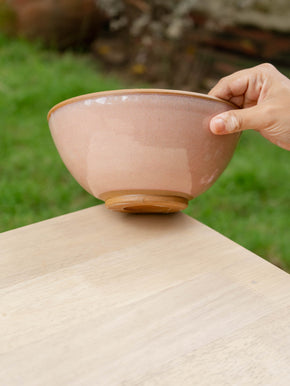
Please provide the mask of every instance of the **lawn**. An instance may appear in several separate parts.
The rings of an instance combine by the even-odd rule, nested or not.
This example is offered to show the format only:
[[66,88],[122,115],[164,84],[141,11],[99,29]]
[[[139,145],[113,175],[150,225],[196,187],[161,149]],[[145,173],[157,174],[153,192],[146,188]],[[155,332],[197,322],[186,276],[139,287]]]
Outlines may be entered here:
[[[51,139],[46,120],[46,114],[53,105],[64,99],[84,93],[126,87],[124,81],[104,75],[95,63],[88,56],[69,53],[58,54],[19,40],[12,40],[0,36],[0,117],[1,121],[0,138],[0,231],[4,231],[66,213],[94,205],[100,202],[84,191],[72,178],[62,163]],[[289,153],[269,143],[257,133],[244,132],[236,152],[228,168],[211,189],[191,202],[186,212],[235,241],[286,270],[290,271],[289,234],[289,215],[290,199]]]

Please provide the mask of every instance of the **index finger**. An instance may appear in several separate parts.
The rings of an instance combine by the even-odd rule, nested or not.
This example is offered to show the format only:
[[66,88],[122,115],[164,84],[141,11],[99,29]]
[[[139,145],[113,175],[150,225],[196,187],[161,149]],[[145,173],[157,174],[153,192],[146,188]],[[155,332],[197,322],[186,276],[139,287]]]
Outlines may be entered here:
[[240,107],[249,107],[253,106],[257,103],[261,90],[263,82],[256,67],[255,68],[242,70],[221,79],[217,84],[208,94],[231,102],[235,104]]

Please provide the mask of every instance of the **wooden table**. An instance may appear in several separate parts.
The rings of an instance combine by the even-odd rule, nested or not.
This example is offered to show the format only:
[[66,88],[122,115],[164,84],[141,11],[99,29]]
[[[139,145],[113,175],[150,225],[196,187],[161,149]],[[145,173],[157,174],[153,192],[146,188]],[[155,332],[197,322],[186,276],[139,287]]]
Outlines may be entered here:
[[174,215],[127,215],[109,212],[102,205],[4,233],[0,237],[0,385],[58,386],[73,385],[172,385],[176,386],[187,385],[290,385],[290,284],[289,275],[209,228],[181,213]]

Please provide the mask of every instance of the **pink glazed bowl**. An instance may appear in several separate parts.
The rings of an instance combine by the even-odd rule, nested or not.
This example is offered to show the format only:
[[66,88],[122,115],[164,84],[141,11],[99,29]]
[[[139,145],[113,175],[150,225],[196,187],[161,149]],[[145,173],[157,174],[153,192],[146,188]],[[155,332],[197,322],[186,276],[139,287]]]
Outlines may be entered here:
[[209,129],[210,119],[217,114],[236,107],[231,104],[207,95],[188,92],[152,89],[130,89],[95,93],[79,96],[62,102],[52,108],[48,114],[49,125],[54,142],[63,161],[72,175],[84,189],[96,197],[104,200],[108,208],[123,212],[157,212],[166,213],[175,212],[186,208],[188,201],[204,192],[214,183],[224,170],[231,159],[239,138],[239,134],[219,136],[212,134]]

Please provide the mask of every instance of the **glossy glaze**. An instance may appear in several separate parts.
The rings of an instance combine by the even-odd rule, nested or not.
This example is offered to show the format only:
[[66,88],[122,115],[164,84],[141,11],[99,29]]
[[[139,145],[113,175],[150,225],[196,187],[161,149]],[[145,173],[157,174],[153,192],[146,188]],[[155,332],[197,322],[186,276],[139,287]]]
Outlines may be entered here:
[[53,108],[49,116],[49,125],[56,146],[66,166],[77,181],[89,192],[99,198],[107,192],[141,190],[179,192],[194,198],[209,188],[224,170],[231,158],[239,138],[238,134],[223,136],[213,135],[209,129],[210,118],[219,113],[233,108],[233,106],[209,97],[191,93],[172,92],[156,90],[131,90],[122,92],[93,94],[63,103]]

